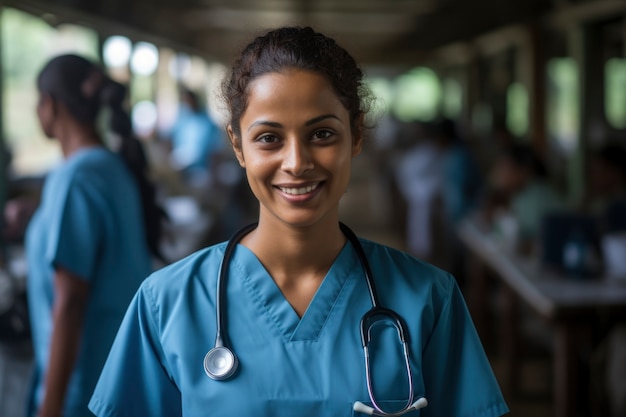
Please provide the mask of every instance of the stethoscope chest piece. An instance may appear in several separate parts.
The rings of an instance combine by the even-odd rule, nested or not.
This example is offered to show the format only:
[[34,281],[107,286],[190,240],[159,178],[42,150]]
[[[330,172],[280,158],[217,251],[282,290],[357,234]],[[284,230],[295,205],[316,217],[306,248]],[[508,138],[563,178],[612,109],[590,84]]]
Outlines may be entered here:
[[228,348],[221,346],[216,346],[210,350],[205,356],[204,361],[204,369],[206,374],[211,378],[219,381],[228,379],[236,372],[238,365],[238,360],[234,353]]

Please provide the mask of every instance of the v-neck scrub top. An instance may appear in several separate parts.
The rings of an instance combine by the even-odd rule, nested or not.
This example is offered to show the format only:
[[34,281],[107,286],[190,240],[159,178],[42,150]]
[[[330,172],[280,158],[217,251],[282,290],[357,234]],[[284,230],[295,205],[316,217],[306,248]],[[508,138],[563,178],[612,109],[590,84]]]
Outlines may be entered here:
[[131,173],[117,155],[101,147],[94,147],[75,152],[61,165],[50,172],[43,187],[41,203],[30,222],[26,237],[26,254],[29,268],[27,286],[34,352],[34,373],[29,401],[29,415],[33,416],[42,402],[53,328],[54,288],[55,267],[63,267],[89,283],[89,293],[78,354],[67,389],[64,404],[63,417],[93,416],[86,408],[118,328],[131,300],[143,279],[152,272],[151,259],[145,236],[139,193]]
[[[216,332],[216,283],[226,243],[204,249],[155,273],[144,282],[131,304],[118,333],[90,403],[90,408],[98,417],[173,416],[344,416],[361,415],[351,410],[356,400],[370,404],[365,377],[364,355],[360,339],[360,318],[372,306],[362,268],[352,244],[348,242],[341,251],[301,319],[297,315],[255,255],[241,244],[237,246],[228,269],[227,304],[227,331],[231,345],[239,360],[239,369],[233,378],[225,381],[214,381],[205,374],[202,361],[214,344]],[[500,416],[508,411],[454,278],[447,273],[396,250],[361,239],[372,269],[381,303],[401,315],[408,325],[415,399],[425,396],[430,404],[424,409],[411,412],[406,416],[487,417]],[[408,381],[404,359],[396,330],[390,326],[376,326],[370,349],[373,385],[377,400],[385,410],[397,410],[407,402]]]

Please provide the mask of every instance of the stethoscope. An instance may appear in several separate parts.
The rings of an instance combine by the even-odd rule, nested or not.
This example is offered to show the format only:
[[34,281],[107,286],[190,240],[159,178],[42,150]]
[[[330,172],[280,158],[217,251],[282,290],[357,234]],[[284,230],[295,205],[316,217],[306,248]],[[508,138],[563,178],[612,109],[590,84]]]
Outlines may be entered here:
[[[358,412],[370,415],[389,416],[399,416],[411,411],[423,408],[429,403],[422,397],[413,403],[414,392],[413,381],[409,359],[408,332],[403,319],[394,311],[381,306],[372,276],[371,269],[359,240],[352,230],[340,222],[340,228],[356,250],[358,257],[363,269],[372,304],[372,308],[364,314],[360,322],[360,333],[362,345],[364,352],[367,387],[369,395],[373,408],[359,401],[354,402],[353,409]],[[390,412],[382,410],[374,395],[371,379],[369,352],[368,348],[372,336],[371,331],[374,326],[383,323],[392,325],[397,331],[403,350],[408,379],[409,390],[407,403],[401,410]],[[226,247],[219,273],[217,284],[216,317],[216,338],[214,346],[204,357],[204,370],[209,377],[219,381],[228,379],[234,375],[238,367],[238,360],[229,344],[226,329],[227,320],[224,307],[226,303],[227,270],[237,243],[246,235],[258,226],[256,222],[237,231],[229,241]]]

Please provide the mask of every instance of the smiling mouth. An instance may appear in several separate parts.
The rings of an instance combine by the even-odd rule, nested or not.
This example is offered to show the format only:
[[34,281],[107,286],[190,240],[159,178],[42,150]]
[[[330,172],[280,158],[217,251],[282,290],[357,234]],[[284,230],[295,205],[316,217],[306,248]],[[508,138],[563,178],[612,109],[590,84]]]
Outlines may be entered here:
[[310,193],[316,189],[317,189],[320,184],[321,183],[316,183],[311,185],[300,187],[277,187],[284,193],[290,195],[302,195]]

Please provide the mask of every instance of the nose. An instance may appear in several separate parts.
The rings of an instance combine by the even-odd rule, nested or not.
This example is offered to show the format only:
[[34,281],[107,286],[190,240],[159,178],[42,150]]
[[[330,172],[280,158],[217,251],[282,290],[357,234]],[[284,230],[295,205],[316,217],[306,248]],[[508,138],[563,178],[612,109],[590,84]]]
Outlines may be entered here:
[[300,176],[312,169],[314,165],[311,151],[307,145],[297,138],[291,138],[285,143],[282,164],[282,169],[294,176]]

